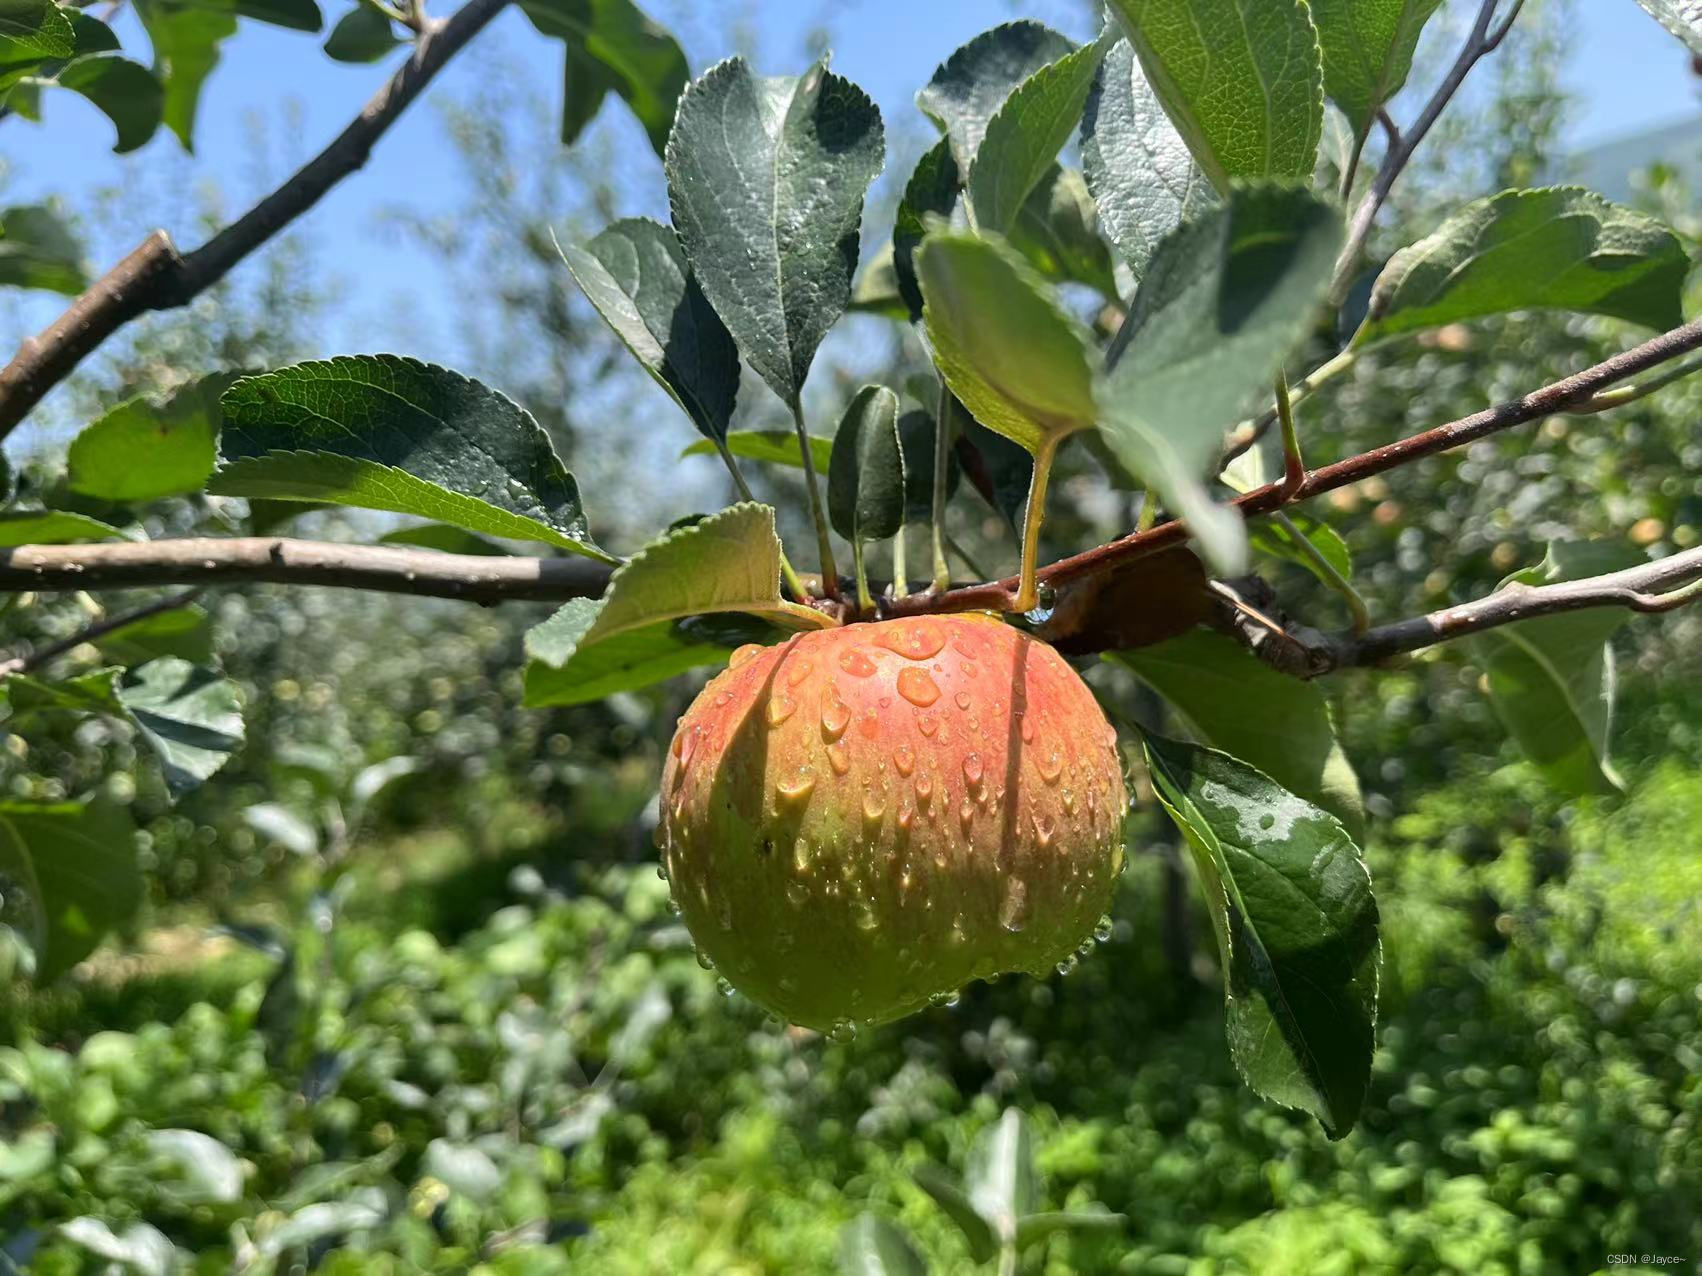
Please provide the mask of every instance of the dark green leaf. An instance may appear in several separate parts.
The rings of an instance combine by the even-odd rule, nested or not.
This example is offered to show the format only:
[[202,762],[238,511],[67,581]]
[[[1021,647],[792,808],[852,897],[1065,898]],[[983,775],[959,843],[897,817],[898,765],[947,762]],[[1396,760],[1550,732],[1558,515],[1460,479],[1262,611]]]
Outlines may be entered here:
[[1053,165],[1027,198],[1009,234],[1010,243],[1050,281],[1079,283],[1092,287],[1109,300],[1119,299],[1111,254],[1099,232],[1098,212],[1080,171]]
[[1068,55],[1077,46],[1065,37],[1033,20],[1018,20],[983,32],[961,47],[936,69],[928,84],[916,94],[917,106],[945,132],[958,170],[969,173],[991,119],[1019,86],[1043,67]]
[[1100,1210],[1041,1212],[1028,1215],[1019,1220],[1017,1225],[1016,1244],[1019,1249],[1024,1249],[1061,1232],[1083,1232],[1110,1233],[1120,1231],[1126,1221],[1125,1215]]
[[893,536],[903,524],[905,509],[905,460],[898,428],[898,397],[885,386],[869,385],[860,389],[845,410],[835,437],[827,483],[828,513],[835,531],[852,543]]
[[218,400],[239,374],[217,372],[181,388],[160,405],[139,397],[121,404],[82,430],[71,443],[67,459],[67,484],[73,491],[113,503],[140,503],[200,490],[214,469],[221,416]]
[[[900,445],[904,461],[905,489],[905,523],[919,523],[931,521],[932,511],[936,427],[934,415],[929,411],[914,408],[903,412],[898,421]],[[947,449],[947,495],[948,501],[958,488],[963,473],[954,449]]]
[[0,285],[49,290],[75,296],[88,286],[88,277],[83,268],[83,254],[81,246],[53,211],[40,205],[15,207],[0,212]]
[[69,58],[74,54],[75,44],[69,15],[51,0],[0,0],[0,65],[39,59]]
[[190,791],[218,770],[244,741],[240,694],[235,684],[217,672],[168,655],[127,671],[118,686],[118,698],[145,741],[160,758],[167,786],[174,798]]
[[1449,218],[1433,234],[1393,255],[1374,286],[1367,319],[1352,340],[1358,346],[1424,328],[1516,310],[1549,308],[1612,316],[1654,328],[1671,328],[1682,322],[1681,293],[1690,263],[1674,232],[1652,218],[1575,186],[1509,191],[1469,205]]
[[731,336],[693,278],[674,230],[643,218],[616,222],[583,245],[564,248],[563,256],[572,274],[595,308],[652,377],[664,387],[707,439],[724,438],[733,411],[740,377],[739,357]]
[[118,697],[117,678],[122,671],[115,668],[101,668],[68,678],[54,679],[19,673],[10,675],[0,685],[6,701],[15,713],[51,712],[106,713],[123,718],[124,711]]
[[917,254],[916,262],[925,302],[924,320],[937,365],[954,394],[982,424],[1033,452],[1053,445],[1073,431],[1092,427],[1095,419],[1089,339],[1082,326],[1061,308],[1042,279],[1003,242],[958,231],[930,234]]
[[1374,124],[1377,110],[1398,92],[1407,79],[1420,33],[1442,0],[1309,0],[1321,50],[1324,88],[1345,114],[1354,131],[1362,138]]
[[1074,50],[1035,71],[1014,90],[988,121],[968,176],[968,192],[979,229],[1006,234],[1032,190],[1050,168],[1082,118],[1084,104],[1108,42],[1103,39]]
[[[1491,701],[1522,751],[1552,784],[1570,794],[1616,793],[1623,784],[1608,758],[1617,681],[1611,638],[1631,615],[1621,607],[1602,607],[1531,619],[1486,631],[1473,641],[1485,664]],[[1629,545],[1599,542],[1552,542],[1543,563],[1508,577],[1502,588],[1516,588],[1579,579],[1623,569],[1643,560]]]
[[689,79],[688,61],[676,40],[629,0],[524,0],[521,7],[540,32],[562,40],[565,48],[565,96],[561,133],[563,144],[572,144],[597,114],[610,91],[624,99],[645,130],[657,154],[663,154],[674,119],[676,104]]
[[1085,108],[1082,136],[1082,158],[1086,180],[1099,209],[1101,222],[1138,282],[1160,243],[1182,223],[1197,217],[1218,202],[1217,192],[1167,115],[1127,40],[1119,40],[1108,52]]
[[35,936],[25,935],[36,951],[36,979],[44,981],[54,978],[88,955],[107,931],[129,919],[141,902],[142,886],[131,819],[122,808],[104,804],[0,802],[0,875],[23,881],[23,889],[31,893],[37,926]]
[[1368,1087],[1374,1043],[1379,959],[1378,916],[1367,872],[1355,845],[1335,818],[1283,789],[1259,771],[1221,752],[1148,735],[1145,752],[1157,794],[1189,845],[1214,925],[1224,971],[1227,1029],[1233,1059],[1246,1082],[1265,1098],[1313,1113],[1334,1139],[1344,1136],[1358,1119]]
[[1199,164],[1221,192],[1236,178],[1311,178],[1322,127],[1323,107],[1322,73],[1317,38],[1305,0],[1110,0],[1109,6],[1127,34],[1154,91]]
[[95,640],[95,644],[106,658],[121,665],[142,664],[161,656],[173,656],[197,664],[208,664],[213,658],[212,628],[208,613],[199,606],[187,605],[148,616],[109,632]]
[[818,63],[800,77],[757,78],[740,57],[723,61],[690,85],[680,104],[666,159],[672,215],[696,278],[753,368],[788,405],[796,406],[817,347],[849,303],[865,191],[883,163],[884,139],[879,111],[860,88]]
[[1259,769],[1292,793],[1332,813],[1355,838],[1363,828],[1364,812],[1358,779],[1335,734],[1326,699],[1316,685],[1272,670],[1228,637],[1200,628],[1156,644],[1111,655],[1165,698],[1194,737]]
[[1211,500],[1201,480],[1219,456],[1225,431],[1255,402],[1266,397],[1283,360],[1311,328],[1343,237],[1341,218],[1333,207],[1302,189],[1258,185],[1234,190],[1227,202],[1175,231],[1155,254],[1111,354],[1112,366],[1096,383],[1102,433],[1119,460],[1157,492],[1167,508],[1183,520],[1220,571],[1239,571],[1245,560],[1245,535],[1239,514]]
[[326,502],[414,515],[488,535],[547,543],[610,562],[591,540],[576,485],[541,426],[520,407],[498,392],[443,368],[392,355],[350,356],[303,364],[239,381],[224,395],[223,465],[207,489],[225,495]]
[[[725,441],[730,452],[738,458],[802,469],[803,461],[795,430],[755,431],[729,431]],[[823,436],[811,435],[810,448],[816,471],[826,473],[831,463],[832,440]],[[680,456],[714,455],[716,451],[713,441],[700,439],[683,450]]]
[[509,552],[501,546],[485,538],[456,527],[439,523],[429,523],[395,530],[379,538],[379,543],[404,545],[452,553],[485,556],[500,556]]
[[1702,57],[1702,4],[1695,0],[1638,0],[1639,4],[1669,32],[1687,45],[1693,54]]
[[54,79],[54,83],[84,96],[113,122],[117,135],[114,151],[124,153],[138,148],[150,139],[160,124],[164,99],[161,84],[152,71],[115,53],[101,53],[76,59],[65,65]]
[[957,1226],[963,1236],[972,1261],[979,1263],[989,1263],[999,1252],[999,1240],[988,1220],[983,1217],[969,1197],[943,1170],[934,1165],[924,1164],[914,1171],[915,1181],[940,1207]]
[[904,1231],[895,1225],[871,1213],[863,1213],[841,1230],[838,1266],[840,1276],[926,1276],[927,1267]]
[[396,37],[389,17],[371,4],[360,3],[341,18],[332,30],[324,46],[327,56],[338,62],[359,64],[378,61],[403,42]]
[[123,538],[125,534],[118,529],[83,515],[59,510],[7,511],[0,514],[0,549],[30,544],[55,544]]
[[898,290],[913,322],[922,318],[923,300],[913,258],[927,231],[925,220],[931,215],[949,219],[958,201],[960,185],[959,169],[953,156],[949,138],[942,138],[920,158],[904,190],[895,218],[893,237],[893,266]]

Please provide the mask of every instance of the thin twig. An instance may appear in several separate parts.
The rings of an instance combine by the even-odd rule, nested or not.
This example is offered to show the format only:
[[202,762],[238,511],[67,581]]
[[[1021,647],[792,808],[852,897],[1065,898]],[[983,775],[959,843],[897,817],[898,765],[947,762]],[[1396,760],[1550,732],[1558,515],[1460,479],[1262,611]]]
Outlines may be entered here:
[[64,314],[40,334],[25,341],[11,362],[0,373],[0,439],[4,438],[78,363],[121,327],[145,313],[180,307],[222,279],[231,269],[317,203],[334,185],[364,164],[374,145],[454,54],[497,15],[509,0],[472,0],[443,23],[427,23],[409,58],[336,139],[278,188],[197,250],[180,256],[164,231],[157,231],[73,302]]
[[1371,187],[1355,211],[1343,249],[1338,258],[1329,294],[1332,307],[1338,307],[1346,295],[1376,216],[1413,154],[1478,61],[1495,48],[1505,36],[1523,1],[1518,0],[1500,27],[1492,35],[1489,28],[1500,0],[1482,0],[1479,12],[1464,45],[1452,66],[1416,119],[1403,134],[1396,130]]
[[204,591],[200,587],[148,603],[144,606],[94,622],[68,637],[51,642],[24,655],[0,661],[0,677],[34,669],[83,644],[93,642],[121,628],[156,615],[186,607]]
[[1364,633],[1331,635],[1320,672],[1349,666],[1377,664],[1396,656],[1518,621],[1590,608],[1621,607],[1649,615],[1667,612],[1702,599],[1702,548],[1693,548],[1656,561],[1596,577],[1537,586],[1515,583],[1477,600],[1368,630]]

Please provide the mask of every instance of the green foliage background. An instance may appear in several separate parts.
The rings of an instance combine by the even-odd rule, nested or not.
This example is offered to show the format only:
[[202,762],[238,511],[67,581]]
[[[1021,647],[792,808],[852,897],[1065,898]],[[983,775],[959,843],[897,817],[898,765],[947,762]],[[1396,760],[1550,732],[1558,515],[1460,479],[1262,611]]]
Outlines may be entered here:
[[[972,987],[961,1001],[842,1044],[783,1029],[700,969],[652,868],[650,791],[685,686],[547,713],[521,709],[519,635],[547,613],[260,588],[210,597],[225,668],[249,690],[249,744],[211,784],[174,809],[128,732],[100,725],[4,737],[6,797],[55,798],[102,783],[144,826],[152,903],[136,933],[98,953],[73,979],[0,1006],[0,1270],[91,1271],[89,1251],[55,1230],[75,1218],[157,1229],[197,1271],[814,1272],[832,1268],[840,1226],[867,1208],[903,1223],[941,1272],[968,1266],[960,1237],[909,1176],[927,1159],[959,1168],[973,1137],[1013,1103],[1031,1115],[1050,1207],[1104,1203],[1129,1219],[1111,1238],[1056,1238],[1028,1259],[1044,1272],[1591,1271],[1617,1252],[1702,1256],[1702,860],[1702,632],[1693,618],[1641,623],[1621,637],[1623,798],[1562,803],[1511,753],[1466,652],[1331,683],[1347,748],[1367,787],[1367,852],[1386,920],[1381,1022],[1372,1092],[1360,1128],[1339,1144],[1243,1088],[1227,1057],[1205,919],[1171,903],[1175,850],[1145,799],[1110,938],[1070,976]],[[1695,427],[1702,393],[1692,384],[1599,419],[1550,421],[1340,495],[1326,512],[1354,549],[1361,589],[1384,616],[1482,593],[1554,536],[1620,533],[1641,521],[1662,549],[1694,545],[1702,520]],[[583,481],[644,468],[645,447],[566,414],[567,386],[594,383],[597,403],[657,404],[611,367],[618,352],[553,261],[546,222],[607,203],[596,145],[528,183],[528,148],[557,157],[547,113],[502,82],[447,116],[471,171],[498,173],[468,213],[455,268],[500,283],[479,372],[536,410]],[[1454,416],[1603,356],[1622,337],[1603,321],[1510,317],[1367,361],[1304,405],[1314,465]],[[178,368],[273,366],[317,353],[313,245],[292,242],[261,281],[149,326],[67,396],[80,420],[130,393],[170,388]],[[1537,171],[1553,145],[1555,25],[1535,24],[1485,71],[1500,83],[1429,152],[1446,157],[1405,187],[1393,248],[1461,199]],[[243,817],[255,802],[281,803],[313,823],[359,768],[396,756],[417,767],[382,793],[335,861],[292,853]],[[1107,488],[1085,449],[1064,451],[1047,536],[1058,551],[1128,524],[1128,495]],[[1338,624],[1337,602],[1296,569],[1273,568],[1290,610]],[[71,633],[84,619],[74,600],[39,601],[14,618],[34,637]],[[991,513],[958,529],[979,558],[1011,561],[1011,529]],[[855,363],[884,360],[898,385],[920,353],[871,329]],[[1655,175],[1644,195],[1685,231],[1685,195]],[[173,505],[162,532],[205,526],[219,514],[200,500]],[[1105,668],[1094,675],[1112,706],[1135,711],[1133,683]],[[842,401],[867,370],[846,365],[816,379]],[[319,513],[296,525],[332,537],[361,517]],[[741,410],[741,428],[774,428],[762,408]],[[633,523],[663,499],[643,489]]]

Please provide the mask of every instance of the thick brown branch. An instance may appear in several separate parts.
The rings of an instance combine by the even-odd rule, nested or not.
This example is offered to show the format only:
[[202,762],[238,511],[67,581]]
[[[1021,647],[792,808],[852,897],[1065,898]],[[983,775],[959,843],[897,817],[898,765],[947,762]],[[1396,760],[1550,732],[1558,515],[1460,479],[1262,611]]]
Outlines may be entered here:
[[1662,613],[1702,599],[1693,582],[1702,582],[1702,547],[1614,573],[1573,581],[1538,586],[1511,584],[1481,599],[1372,629],[1360,635],[1348,633],[1332,635],[1323,646],[1312,671],[1381,663],[1395,656],[1522,620],[1596,607],[1624,607],[1642,613]]
[[[1589,400],[1603,388],[1702,347],[1702,320],[1695,320],[1524,396],[1311,472],[1299,489],[1286,492],[1284,483],[1270,484],[1238,496],[1234,503],[1249,517],[1312,498],[1431,455],[1459,447],[1505,429],[1561,412]],[[1095,579],[1115,570],[1122,562],[1186,541],[1188,534],[1184,525],[1172,520],[1040,568],[1038,580],[1054,589],[1088,585]],[[1014,577],[957,589],[936,596],[916,595],[890,604],[889,614],[999,609],[1017,585]]]
[[445,64],[507,4],[508,0],[472,0],[442,24],[428,24],[408,60],[335,140],[271,194],[197,250],[180,256],[164,232],[159,230],[74,301],[68,310],[37,337],[26,340],[0,375],[0,438],[4,438],[79,362],[123,326],[147,312],[180,307],[223,278],[235,266],[317,202],[330,188],[364,164],[373,146]]
[[165,540],[151,542],[19,547],[0,551],[0,591],[50,591],[255,582],[338,586],[494,604],[514,600],[561,600],[602,595],[611,569],[586,559],[464,555],[405,547],[338,544],[269,537]]

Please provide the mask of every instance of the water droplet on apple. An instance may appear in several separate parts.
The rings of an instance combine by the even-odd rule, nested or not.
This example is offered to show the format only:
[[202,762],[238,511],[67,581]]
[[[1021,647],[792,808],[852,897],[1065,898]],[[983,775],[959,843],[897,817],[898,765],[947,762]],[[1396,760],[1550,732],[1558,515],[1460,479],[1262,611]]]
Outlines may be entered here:
[[877,666],[866,654],[854,647],[849,647],[839,652],[838,661],[841,668],[850,675],[861,678],[873,675],[876,671]]
[[926,708],[938,700],[940,693],[937,683],[925,670],[914,667],[906,667],[899,672],[896,682],[898,692],[908,701],[919,708]]

